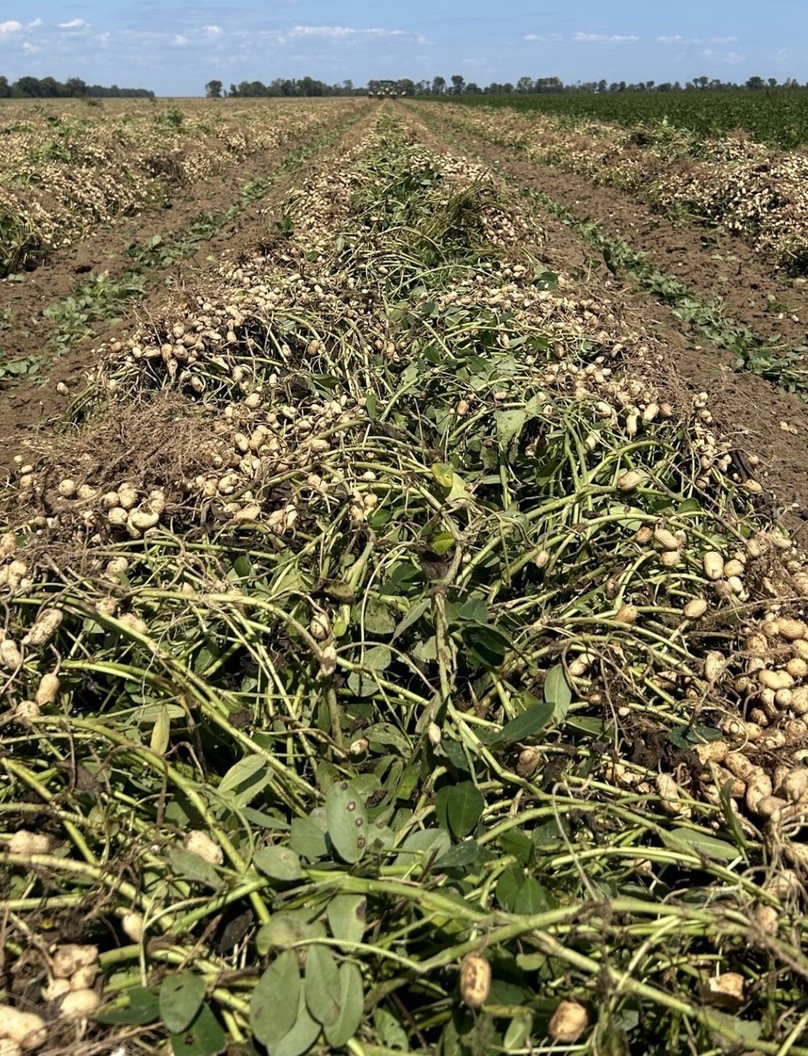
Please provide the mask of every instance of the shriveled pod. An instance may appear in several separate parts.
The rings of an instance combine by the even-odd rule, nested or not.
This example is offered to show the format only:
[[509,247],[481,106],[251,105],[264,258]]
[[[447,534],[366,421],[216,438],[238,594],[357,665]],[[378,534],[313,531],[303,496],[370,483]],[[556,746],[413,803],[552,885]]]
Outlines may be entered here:
[[650,526],[644,525],[636,532],[634,537],[635,541],[641,545],[645,545],[651,541],[654,537],[654,531]]
[[98,947],[94,945],[72,944],[65,944],[56,948],[51,957],[51,971],[55,978],[69,978],[81,969],[96,964],[99,956]]
[[681,563],[682,555],[680,550],[663,551],[660,557],[661,564],[668,570],[675,568]]
[[756,768],[753,774],[747,780],[747,790],[745,800],[746,806],[754,813],[759,813],[758,809],[763,798],[771,796],[773,792],[772,783],[770,777],[760,768]]
[[770,648],[768,640],[765,635],[759,632],[754,632],[746,638],[744,645],[744,651],[748,656],[757,657],[767,657],[769,653]]
[[716,581],[722,579],[724,575],[724,560],[722,555],[716,551],[709,551],[704,554],[702,559],[703,567],[706,576],[709,580]]
[[724,572],[725,577],[729,578],[742,576],[745,570],[745,564],[735,558],[725,563]]
[[794,803],[798,803],[804,800],[808,794],[808,767],[794,767],[780,783],[776,790],[776,794]]
[[124,613],[119,618],[119,622],[126,628],[139,635],[148,636],[148,625],[141,619],[131,613]]
[[706,654],[704,664],[704,676],[708,682],[714,683],[720,679],[726,669],[727,659],[723,654],[717,651],[711,651]]
[[114,527],[125,527],[127,523],[129,515],[127,510],[121,506],[117,506],[110,509],[107,514],[107,521]]
[[323,641],[331,634],[331,623],[326,613],[319,612],[314,614],[311,620],[309,628],[310,633],[316,641]]
[[542,758],[542,750],[535,746],[530,746],[523,749],[520,753],[517,762],[516,771],[519,776],[526,779],[530,777],[535,773]]
[[482,1007],[490,994],[492,974],[490,964],[485,956],[478,952],[473,952],[466,955],[462,960],[460,966],[460,991],[462,999],[469,1008],[478,1009]]
[[638,617],[638,610],[636,606],[626,603],[619,608],[614,618],[616,622],[629,625],[634,624]]
[[729,747],[726,741],[722,740],[718,740],[694,745],[693,750],[702,765],[707,765],[709,762],[720,763],[725,759],[729,751]]
[[801,686],[791,690],[791,700],[790,707],[794,714],[801,717],[808,714],[808,686]]

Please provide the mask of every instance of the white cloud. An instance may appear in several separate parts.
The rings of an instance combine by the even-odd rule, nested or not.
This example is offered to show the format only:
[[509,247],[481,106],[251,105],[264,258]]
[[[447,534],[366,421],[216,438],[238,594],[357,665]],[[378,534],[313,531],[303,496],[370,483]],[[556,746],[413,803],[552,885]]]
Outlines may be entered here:
[[721,63],[734,65],[745,60],[746,56],[734,51],[723,52],[708,48],[700,52],[701,56]]
[[638,42],[640,38],[635,35],[609,35],[578,32],[571,38],[575,42],[606,43],[617,44]]
[[173,46],[182,47],[188,45],[190,42],[189,38],[178,34],[174,35],[171,42]]
[[75,29],[90,28],[90,23],[80,18],[76,18],[63,23],[59,23],[58,28],[63,29]]
[[677,45],[691,45],[695,46],[733,44],[738,42],[738,38],[734,36],[716,37],[711,38],[685,37],[679,34],[668,36],[657,36],[655,39],[657,43]]
[[522,38],[526,41],[539,42],[561,42],[562,38],[561,34],[556,33],[542,34],[528,33]]
[[0,36],[12,34],[23,30],[23,24],[17,21],[7,21],[0,24]]
[[41,46],[34,45],[27,41],[24,41],[21,46],[21,50],[27,54],[35,54],[43,50]]
[[202,27],[203,35],[209,40],[216,40],[220,38],[224,35],[224,30],[221,26],[213,24],[215,25],[206,25]]

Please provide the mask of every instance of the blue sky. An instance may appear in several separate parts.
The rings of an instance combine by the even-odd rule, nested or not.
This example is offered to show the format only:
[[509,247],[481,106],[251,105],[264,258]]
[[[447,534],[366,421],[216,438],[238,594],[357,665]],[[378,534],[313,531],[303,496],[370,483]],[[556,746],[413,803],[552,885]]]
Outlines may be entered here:
[[233,4],[171,0],[25,0],[0,0],[0,72],[13,80],[23,75],[83,78],[86,82],[150,88],[162,95],[199,95],[210,78],[233,82],[309,75],[332,83],[350,79],[360,86],[370,78],[428,78],[458,74],[481,85],[527,76],[559,76],[564,80],[687,80],[699,75],[741,81],[754,74],[808,81],[808,5],[792,0],[680,0],[676,3],[642,0],[567,0],[566,4],[504,0],[494,4],[480,0],[380,0],[372,5],[358,0],[238,0]]

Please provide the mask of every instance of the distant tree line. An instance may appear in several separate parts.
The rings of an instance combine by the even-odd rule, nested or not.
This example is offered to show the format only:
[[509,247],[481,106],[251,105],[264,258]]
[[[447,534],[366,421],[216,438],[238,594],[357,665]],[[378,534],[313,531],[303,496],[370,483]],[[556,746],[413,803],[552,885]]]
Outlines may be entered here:
[[466,82],[463,75],[451,75],[450,84],[440,75],[431,81],[423,80],[415,83],[406,79],[398,82],[409,94],[430,95],[497,94],[517,93],[522,94],[565,93],[583,92],[588,93],[643,92],[715,91],[744,89],[753,90],[797,89],[803,86],[793,78],[780,83],[773,77],[766,79],[754,75],[741,84],[703,76],[696,77],[683,84],[679,81],[671,82],[642,81],[634,83],[624,81],[612,82],[604,80],[566,84],[558,77],[542,77],[534,79],[528,76],[520,77],[516,82],[492,83],[484,88],[473,82]]
[[306,97],[329,96],[347,96],[365,94],[366,88],[355,88],[351,80],[346,80],[338,84],[330,85],[322,81],[307,76],[299,79],[290,79],[278,78],[267,84],[257,81],[243,81],[238,84],[231,84],[229,90],[225,90],[224,84],[219,80],[212,80],[205,86],[207,98],[222,98],[226,96],[239,98],[258,97]]
[[[566,84],[558,77],[521,77],[515,82],[495,82],[483,87],[457,73],[448,80],[438,75],[430,81],[401,78],[394,83],[397,94],[435,96],[473,94],[505,94],[654,92],[715,91],[745,89],[757,91],[806,88],[793,78],[779,84],[776,78],[751,77],[741,84],[703,76],[684,82],[658,82],[654,81],[626,82],[591,81]],[[369,80],[366,87],[355,87],[351,79],[332,85],[308,76],[298,79],[277,78],[268,84],[258,81],[243,81],[227,89],[221,80],[211,80],[205,87],[208,98],[352,96],[379,92],[383,86],[381,80]]]
[[154,98],[154,92],[144,89],[119,88],[116,84],[109,87],[98,85],[88,85],[79,77],[70,78],[63,84],[52,77],[38,78],[25,76],[10,84],[6,76],[0,75],[0,99],[9,98],[78,98],[82,97],[95,98],[109,97],[114,98]]

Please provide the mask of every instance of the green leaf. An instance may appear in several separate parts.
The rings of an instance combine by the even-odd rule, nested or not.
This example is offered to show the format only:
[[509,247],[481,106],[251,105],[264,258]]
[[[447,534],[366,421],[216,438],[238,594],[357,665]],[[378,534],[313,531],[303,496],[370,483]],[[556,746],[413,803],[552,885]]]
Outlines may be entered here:
[[462,782],[455,785],[445,785],[438,792],[436,798],[436,815],[443,826],[458,840],[469,834],[475,827],[481,816],[485,806],[485,799],[472,782]]
[[431,467],[433,475],[440,485],[445,488],[452,488],[454,480],[454,471],[451,465],[443,463],[435,464]]
[[533,1027],[533,1016],[528,1010],[515,1016],[509,1025],[503,1040],[503,1047],[506,1052],[515,1052],[523,1049],[527,1046]]
[[371,598],[368,602],[364,614],[364,625],[367,632],[376,635],[391,635],[396,628],[396,619],[394,611],[390,606],[380,599]]
[[181,847],[171,847],[166,850],[166,859],[174,875],[187,880],[205,885],[213,889],[218,889],[221,885],[222,881],[213,865],[196,854]]
[[737,848],[721,840],[686,827],[680,827],[661,834],[664,842],[673,849],[694,852],[701,857],[718,861],[732,861],[739,857],[740,852]]
[[503,872],[498,879],[495,889],[496,897],[502,908],[509,912],[514,912],[521,889],[525,881],[524,868],[513,866]]
[[550,702],[536,704],[508,722],[496,736],[496,742],[513,743],[526,740],[552,721],[556,704]]
[[377,1006],[374,1012],[374,1027],[383,1045],[389,1049],[397,1049],[405,1053],[410,1052],[410,1049],[407,1032],[393,1014],[381,1006]]
[[174,1056],[212,1056],[223,1051],[227,1043],[227,1037],[222,1026],[211,1009],[207,1006],[203,1006],[195,1020],[184,1031],[172,1035],[171,1040]]
[[248,755],[230,768],[224,775],[219,784],[218,789],[220,793],[234,791],[267,766],[265,760],[261,755]]
[[480,855],[480,846],[475,840],[469,840],[451,847],[448,851],[435,861],[434,865],[435,871],[443,871],[464,868],[475,863]]
[[167,976],[160,988],[159,1000],[160,1014],[170,1033],[176,1034],[185,1030],[197,1015],[205,998],[206,984],[202,977],[189,970]]
[[121,996],[126,998],[126,1003],[121,1007],[115,1007],[99,1014],[94,1017],[95,1021],[107,1025],[145,1025],[155,1022],[160,1016],[159,994],[156,990],[139,987],[134,987],[124,992]]
[[265,875],[278,880],[289,882],[303,878],[303,873],[298,855],[288,847],[272,846],[262,848],[256,852],[253,861],[256,868]]
[[310,1014],[306,1006],[303,988],[301,988],[300,1001],[294,1027],[270,1048],[270,1056],[302,1056],[313,1046],[321,1032],[321,1026]]
[[291,824],[289,842],[289,847],[297,854],[310,860],[316,860],[325,856],[328,852],[328,846],[325,831],[321,828],[309,817],[294,818]]
[[527,877],[520,889],[514,905],[513,912],[522,915],[529,915],[541,913],[550,909],[551,905],[545,890],[534,877]]
[[341,1013],[341,987],[339,969],[333,954],[327,947],[315,945],[308,950],[305,971],[305,995],[306,1005],[312,1017],[324,1026],[331,1026],[337,1022]]
[[339,782],[331,786],[326,796],[325,806],[328,836],[340,858],[344,861],[352,864],[360,860],[363,854],[367,839],[367,813],[364,803],[349,782]]
[[494,417],[500,445],[504,448],[508,446],[511,441],[519,435],[528,419],[526,412],[522,409],[497,412]]
[[150,741],[150,750],[160,756],[164,755],[168,747],[170,736],[170,718],[167,707],[164,704],[160,709],[152,730]]
[[279,1042],[295,1025],[301,994],[300,970],[296,953],[292,950],[285,950],[273,962],[260,978],[252,995],[250,1003],[250,1022],[253,1032],[260,1042],[271,1049],[274,1043]]
[[264,956],[274,948],[285,949],[301,942],[315,941],[326,936],[325,928],[321,922],[308,920],[310,913],[306,909],[297,911],[283,911],[273,914],[268,922],[261,927],[256,937],[256,948],[260,956]]
[[545,701],[554,706],[553,717],[556,721],[560,721],[565,717],[572,700],[572,691],[567,681],[563,666],[558,665],[549,671],[544,684],[544,693]]
[[330,928],[333,935],[336,939],[352,943],[361,942],[363,937],[366,925],[367,899],[361,895],[342,894],[334,897],[328,904],[327,913]]
[[425,866],[431,859],[436,858],[447,851],[451,845],[449,836],[444,829],[422,829],[409,834],[401,847],[396,859],[396,865],[400,867]]
[[493,625],[469,623],[461,628],[462,640],[478,663],[488,668],[495,669],[501,666],[507,653],[511,647],[511,641],[505,633]]
[[346,963],[339,969],[340,993],[340,1013],[336,1022],[330,1025],[324,1025],[325,1036],[330,1045],[337,1047],[346,1045],[353,1037],[361,1023],[364,1009],[364,997],[361,970],[354,963]]

